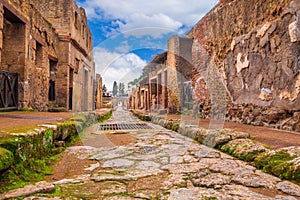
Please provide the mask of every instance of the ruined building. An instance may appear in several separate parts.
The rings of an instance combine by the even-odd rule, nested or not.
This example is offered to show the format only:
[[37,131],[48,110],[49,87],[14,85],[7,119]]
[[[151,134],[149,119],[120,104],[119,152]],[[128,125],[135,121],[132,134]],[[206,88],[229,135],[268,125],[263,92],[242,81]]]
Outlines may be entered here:
[[77,6],[74,0],[2,0],[0,3],[0,44],[1,54],[0,77],[2,81],[1,92],[0,109],[14,108],[25,109],[46,110],[52,107],[63,107],[67,110],[80,111],[92,110],[94,106],[94,98],[95,94],[94,90],[95,68],[92,52],[92,42],[90,30],[87,25],[87,21],[84,9]]
[[130,108],[135,109],[140,109],[154,112],[169,113],[177,113],[186,107],[191,109],[192,92],[189,96],[187,91],[188,91],[191,85],[192,71],[192,57],[191,53],[192,43],[192,39],[186,37],[172,36],[168,41],[167,51],[157,55],[153,58],[149,64],[145,66],[143,70],[145,75],[138,83],[130,98]]
[[[135,97],[138,103],[134,104],[136,109],[151,109],[155,103],[169,112],[183,111],[185,98],[189,97],[190,90],[183,89],[182,84],[188,84],[191,79],[193,105],[194,115],[221,120],[226,120],[255,125],[261,125],[289,130],[300,131],[300,23],[300,0],[222,0],[191,29],[186,38],[190,38],[192,45],[189,53],[187,48],[181,51],[187,54],[173,53],[181,49],[178,37],[169,39],[167,56],[160,54],[156,57],[165,57],[154,67],[145,67],[150,70],[148,87],[138,87],[136,93],[131,100]],[[142,106],[138,98],[143,97],[143,91],[148,91],[149,95],[149,107]],[[162,73],[166,68],[168,72],[167,77]],[[183,81],[178,78],[178,74],[182,74]],[[176,55],[184,62],[179,62]],[[160,67],[161,63],[167,67]]]
[[95,107],[96,109],[100,109],[104,106],[102,104],[103,102],[102,97],[103,99],[102,84],[102,78],[100,74],[96,74],[95,89],[96,87],[95,92]]

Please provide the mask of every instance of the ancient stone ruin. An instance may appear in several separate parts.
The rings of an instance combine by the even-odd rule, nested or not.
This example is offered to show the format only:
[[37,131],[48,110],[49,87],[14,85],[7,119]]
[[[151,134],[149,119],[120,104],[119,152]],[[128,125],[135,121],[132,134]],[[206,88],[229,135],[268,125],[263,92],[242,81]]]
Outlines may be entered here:
[[95,66],[92,51],[92,40],[84,9],[77,6],[74,0],[62,0],[58,1],[40,0],[6,0],[0,2],[0,70],[0,78],[3,83],[1,87],[0,109],[30,109],[42,111],[59,107],[65,110],[82,111],[94,109],[95,91],[94,93]]
[[[256,0],[252,1],[242,0],[230,0],[219,2],[209,13],[200,20],[184,38],[174,36],[169,39],[167,55],[156,55],[166,60],[155,64],[158,66],[163,63],[165,67],[152,67],[146,79],[147,84],[141,84],[153,88],[157,88],[154,93],[148,90],[147,106],[138,102],[131,108],[158,111],[162,109],[170,113],[184,112],[185,99],[192,89],[193,106],[189,107],[190,113],[205,118],[214,118],[255,125],[262,125],[270,127],[296,131],[300,132],[300,65],[299,61],[300,49],[300,0]],[[182,40],[191,40],[191,48],[181,44],[189,44],[189,42],[181,43]],[[185,89],[184,84],[188,84],[191,80],[191,89]],[[161,71],[168,71],[166,79]],[[143,97],[142,93],[136,92],[137,96]],[[142,87],[138,87],[136,91],[143,91]],[[178,79],[178,74],[186,80]],[[151,64],[156,63],[155,57]],[[149,70],[148,66],[143,70]],[[135,98],[133,94],[131,101]],[[155,80],[150,77],[157,77]],[[159,107],[154,105],[162,105]]]

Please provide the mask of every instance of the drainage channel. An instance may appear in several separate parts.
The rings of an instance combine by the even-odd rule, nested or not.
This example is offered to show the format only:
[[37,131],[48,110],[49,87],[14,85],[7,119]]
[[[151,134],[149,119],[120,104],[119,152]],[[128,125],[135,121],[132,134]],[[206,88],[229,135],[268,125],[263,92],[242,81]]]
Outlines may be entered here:
[[118,130],[134,130],[149,129],[153,129],[154,128],[145,123],[118,123],[113,124],[100,124],[98,129],[99,131]]

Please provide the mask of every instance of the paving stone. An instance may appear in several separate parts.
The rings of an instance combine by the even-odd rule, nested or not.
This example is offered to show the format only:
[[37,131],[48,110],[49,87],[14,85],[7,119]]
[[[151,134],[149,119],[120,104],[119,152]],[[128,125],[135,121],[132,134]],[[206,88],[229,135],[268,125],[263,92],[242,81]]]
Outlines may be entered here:
[[7,199],[14,198],[22,196],[26,196],[38,193],[51,192],[55,190],[55,188],[54,184],[43,181],[35,184],[25,186],[24,188],[21,188],[9,191],[8,193],[0,195],[0,199]]
[[[227,159],[215,159],[215,163],[214,163],[208,168],[213,172],[218,172],[227,175],[233,175],[243,173],[247,171],[254,171],[245,166],[247,165],[245,163],[244,167],[242,164],[241,166],[238,164],[240,163],[235,160]],[[201,160],[200,160],[201,162],[203,161]],[[254,167],[253,169],[255,169]]]
[[170,164],[176,164],[183,163],[183,157],[181,156],[171,156],[170,159]]
[[91,157],[90,159],[102,161],[105,160],[109,160],[117,158],[119,158],[130,155],[131,154],[133,153],[130,151],[125,150],[127,149],[121,148],[113,148],[115,149],[105,150],[103,151],[98,154]]
[[253,192],[247,188],[242,188],[245,190],[241,190],[241,187],[231,188],[231,193],[228,193],[225,189],[217,190],[210,188],[196,187],[198,188],[192,188],[188,189],[188,188],[173,189],[170,191],[170,195],[169,200],[189,200],[210,199],[222,199],[226,200],[245,199],[249,199],[270,200],[270,198],[266,196],[256,193]]
[[164,186],[160,189],[167,190],[168,190],[175,186],[181,186],[181,187],[185,185],[187,185],[187,181],[188,177],[186,174],[170,174],[167,179],[162,185]]
[[233,182],[246,186],[257,188],[259,187],[270,188],[275,188],[275,186],[277,182],[267,178],[267,176],[262,176],[257,174],[253,172],[245,172],[243,173],[234,175],[232,179]]
[[281,196],[279,195],[275,197],[275,200],[298,200],[294,197],[290,196]]
[[79,159],[83,159],[81,160],[89,158],[90,156],[96,154],[94,153],[98,151],[99,150],[93,147],[87,146],[71,146],[73,147],[69,147],[66,149],[66,153],[71,154],[72,154],[78,158]]
[[163,165],[165,165],[169,164],[169,158],[167,157],[161,157],[160,159],[160,163]]
[[104,162],[102,166],[104,168],[127,168],[133,165],[134,163],[133,161],[125,159],[116,159],[112,160],[109,160]]
[[200,160],[196,158],[193,156],[189,155],[185,155],[181,158],[183,158],[183,162],[186,163],[190,163],[197,162]]
[[219,173],[212,173],[205,176],[198,178],[191,178],[191,180],[194,185],[194,186],[201,187],[206,187],[210,188],[216,186],[225,185],[230,183],[231,182],[230,177]]
[[117,175],[113,174],[104,174],[98,175],[94,174],[91,178],[91,180],[95,181],[96,182],[111,181],[129,181],[130,179],[130,177],[126,176]]
[[103,185],[101,188],[101,194],[106,195],[113,195],[125,193],[127,192],[126,188],[126,184],[118,182],[114,181],[116,182],[111,181],[108,181],[104,183],[107,185],[104,189]]
[[197,158],[219,158],[220,156],[220,152],[212,148],[204,146],[205,145],[201,145],[201,148],[193,149],[189,149],[189,152]]
[[272,199],[268,197],[258,193],[254,192],[247,187],[240,185],[236,185],[230,184],[232,185],[225,185],[221,191],[221,192],[225,193],[228,197],[228,198],[235,199],[245,199],[250,200],[254,199],[261,200],[268,200]]
[[160,166],[161,165],[152,161],[140,161],[142,162],[138,162],[136,168],[139,169],[144,170],[155,169],[159,169]]
[[283,191],[283,192],[288,194],[291,195],[295,196],[300,197],[300,186],[299,186],[287,181],[282,181],[284,182],[280,182],[276,185],[277,189]]
[[109,171],[101,170],[97,173],[96,173],[91,176],[91,180],[96,181],[94,182],[111,181],[124,181],[135,180],[146,177],[153,176],[164,173],[164,171],[157,169],[141,170],[131,169],[127,170],[129,171]]
[[196,162],[198,163],[191,163],[185,164],[187,163],[177,164],[170,164],[162,167],[163,170],[168,170],[169,172],[174,174],[179,173],[189,173],[196,172],[200,170],[206,169],[209,166],[200,162]]
[[100,167],[100,163],[96,162],[98,163],[92,164],[91,163],[90,167],[83,169],[86,171],[92,171],[99,167]]
[[156,160],[160,158],[160,156],[156,154],[143,154],[136,153],[132,154],[128,156],[122,157],[125,159],[140,161],[147,160]]

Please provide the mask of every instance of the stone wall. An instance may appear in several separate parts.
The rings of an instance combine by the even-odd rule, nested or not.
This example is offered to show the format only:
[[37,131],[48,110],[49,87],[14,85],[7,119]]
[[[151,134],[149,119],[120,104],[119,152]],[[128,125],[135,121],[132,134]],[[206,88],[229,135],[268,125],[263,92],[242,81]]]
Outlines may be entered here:
[[[193,49],[193,82],[198,109],[201,101],[219,101],[218,105],[224,103],[227,107],[227,112],[221,109],[222,114],[227,114],[227,119],[239,122],[300,131],[299,110],[300,112],[300,77],[299,68],[300,42],[299,20],[300,0],[282,0],[254,0],[250,1],[244,0],[236,0],[234,1],[222,1],[194,26],[188,35],[194,38]],[[213,98],[211,93],[217,93],[221,94]],[[211,66],[215,66],[216,72],[211,70]],[[209,89],[217,84],[219,88]],[[209,100],[206,99],[210,95]]]
[[137,85],[137,88],[132,92],[129,105],[131,109],[141,109],[153,112],[166,113],[178,113],[182,111],[187,103],[187,100],[191,100],[191,96],[189,99],[185,94],[185,91],[190,84],[192,77],[192,54],[191,52],[193,41],[190,37],[180,37],[174,35],[168,40],[167,51],[156,55],[150,62],[149,64],[145,66],[143,70],[146,75]]
[[22,1],[14,0],[6,0],[0,2],[0,42],[1,62],[0,69],[19,73],[18,94],[18,108],[23,109],[46,110],[51,107],[63,107],[67,110],[79,111],[92,110],[94,106],[94,95],[95,64],[93,59],[92,50],[91,34],[87,25],[87,21],[84,9],[77,6],[74,0],[61,1],[31,0]]
[[81,111],[92,110],[94,106],[94,101],[95,91],[94,87],[95,75],[95,65],[92,52],[92,39],[90,30],[88,26],[85,10],[82,8],[77,6],[75,0],[58,0],[54,1],[42,0],[31,0],[39,9],[43,10],[43,14],[52,24],[59,36],[60,40],[60,56],[66,58],[57,64],[65,67],[60,67],[60,83],[58,87],[58,97],[57,103],[65,107],[74,111]]
[[168,86],[167,84],[168,92],[168,113],[176,113],[181,111],[184,105],[184,83],[190,81],[192,78],[192,56],[191,52],[193,39],[186,37],[172,36],[168,41],[168,51],[166,64],[168,68]]
[[19,77],[18,90],[18,108],[28,109],[47,110],[48,104],[49,76],[50,78],[50,66],[49,57],[56,59],[57,57],[56,53],[58,49],[54,46],[58,42],[58,38],[50,23],[28,2],[22,1],[3,1],[0,5],[0,16],[1,38],[0,42],[1,52],[1,69],[6,71],[18,73]]

